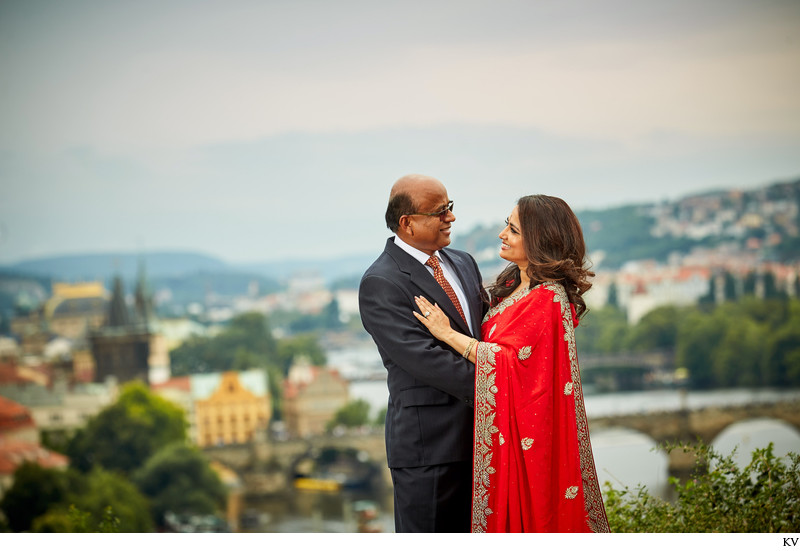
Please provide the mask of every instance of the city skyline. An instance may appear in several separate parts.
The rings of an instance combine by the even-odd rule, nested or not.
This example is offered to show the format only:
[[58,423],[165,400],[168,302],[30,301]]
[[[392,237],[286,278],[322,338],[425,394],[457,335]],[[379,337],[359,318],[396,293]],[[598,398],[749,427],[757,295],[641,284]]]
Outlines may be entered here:
[[800,177],[800,100],[795,96],[800,84],[800,3],[784,1],[632,2],[412,2],[238,2],[201,4],[179,1],[154,4],[84,1],[61,3],[4,2],[0,8],[0,65],[6,80],[0,103],[0,265],[45,256],[91,252],[193,250],[234,263],[378,253],[388,235],[382,219],[389,188],[403,174],[421,171],[443,180],[455,202],[454,235],[504,219],[519,196],[539,192],[562,196],[577,210],[677,198],[711,189],[756,187]]

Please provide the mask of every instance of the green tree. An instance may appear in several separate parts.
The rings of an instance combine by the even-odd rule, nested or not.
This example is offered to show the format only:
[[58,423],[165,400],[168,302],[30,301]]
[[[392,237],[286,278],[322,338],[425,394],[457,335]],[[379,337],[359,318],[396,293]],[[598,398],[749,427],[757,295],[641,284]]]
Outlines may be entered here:
[[724,457],[705,445],[683,446],[684,450],[694,454],[697,459],[696,470],[689,480],[682,483],[672,476],[669,483],[675,488],[676,500],[669,502],[651,496],[645,487],[638,487],[635,492],[627,488],[619,490],[606,485],[605,504],[611,531],[634,533],[665,533],[752,532],[761,533],[796,532],[800,515],[800,456],[792,452],[785,458],[775,457],[772,443],[765,448],[754,451],[749,464],[743,468],[739,468],[731,455]]
[[266,367],[268,387],[271,396],[272,414],[272,419],[277,421],[282,419],[283,399],[283,385],[285,378],[285,372],[278,366],[270,366]]
[[796,386],[800,384],[800,319],[782,327],[774,332],[768,339],[762,373],[763,383],[768,386]]
[[159,526],[163,526],[165,513],[170,512],[178,514],[215,514],[225,505],[226,489],[206,458],[198,450],[183,443],[178,442],[161,449],[149,459],[145,465],[133,475],[133,480],[142,493],[149,498],[153,518]]
[[59,533],[91,533],[95,532],[108,533],[118,533],[120,529],[120,519],[114,515],[113,508],[107,507],[104,511],[103,516],[98,522],[90,512],[82,511],[74,505],[69,505],[68,509],[60,508],[54,508],[36,519],[34,523],[36,532]]
[[609,287],[608,295],[607,299],[606,306],[613,308],[619,308],[618,288],[616,282],[612,282]]
[[662,306],[645,314],[630,331],[627,337],[629,350],[643,351],[662,350],[670,350],[675,348],[677,342],[678,328],[684,314],[683,310],[673,306]]
[[758,375],[763,356],[763,345],[768,332],[765,326],[751,319],[742,318],[735,323],[727,324],[724,336],[715,349],[712,361],[712,373],[717,386],[737,386],[741,387],[758,386],[760,382]]
[[764,300],[751,296],[746,296],[736,303],[722,305],[721,310],[727,317],[735,319],[745,317],[767,325],[774,330],[788,324],[791,313],[791,303],[781,300]]
[[243,369],[256,366],[266,367],[278,363],[278,343],[272,335],[268,320],[262,313],[250,312],[234,317],[222,332],[213,337],[194,337],[185,342],[170,353],[170,358],[173,375],[183,375],[196,373],[219,372],[234,369]]
[[340,329],[343,325],[341,318],[338,300],[334,297],[324,309],[322,314],[324,322],[325,329],[330,330],[335,330]]
[[72,466],[86,473],[96,466],[109,470],[131,473],[143,464],[159,449],[174,441],[183,442],[186,438],[186,425],[185,414],[182,409],[168,401],[151,393],[145,385],[138,381],[124,386],[117,401],[90,420],[86,428],[76,434],[69,444],[68,453]]
[[72,531],[87,532],[117,531],[124,532],[151,532],[153,528],[148,502],[135,486],[122,475],[96,468],[89,473],[70,477],[70,489],[65,499],[51,507],[45,515],[36,519],[33,524],[33,529],[38,532]]
[[764,298],[768,300],[772,299],[779,300],[784,300],[787,298],[786,293],[778,288],[777,282],[774,273],[770,272],[766,272],[762,277],[764,289]]
[[617,308],[607,306],[599,309],[592,309],[580,323],[576,332],[576,339],[579,353],[615,353],[621,351],[630,328],[624,313]]
[[386,417],[388,409],[385,407],[379,410],[376,414],[373,424],[377,426],[385,426]]
[[322,366],[326,364],[327,360],[324,352],[319,344],[318,338],[313,334],[303,334],[280,340],[278,344],[278,351],[279,363],[285,376],[289,369],[296,359],[303,357],[307,358],[312,365]]
[[235,350],[232,364],[230,369],[234,371],[243,371],[263,365],[263,360],[261,356],[243,347],[240,347]]
[[690,311],[685,318],[679,329],[676,348],[676,365],[688,369],[691,388],[712,388],[717,384],[712,367],[717,346],[725,334],[727,323],[727,319],[697,311]]
[[0,507],[7,520],[10,529],[14,532],[21,532],[30,530],[33,524],[34,519],[43,514],[55,503],[61,502],[66,496],[68,489],[68,484],[65,472],[44,468],[35,463],[25,461],[14,473],[14,482],[0,501]]
[[369,403],[362,399],[356,399],[349,402],[337,411],[332,419],[328,423],[326,427],[328,431],[337,426],[352,427],[359,427],[369,424],[369,413],[370,407]]

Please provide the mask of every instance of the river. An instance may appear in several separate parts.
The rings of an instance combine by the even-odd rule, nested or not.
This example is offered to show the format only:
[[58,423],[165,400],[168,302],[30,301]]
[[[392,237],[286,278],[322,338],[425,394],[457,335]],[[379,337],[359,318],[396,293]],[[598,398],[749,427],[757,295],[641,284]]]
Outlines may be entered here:
[[[668,461],[665,451],[655,449],[655,442],[646,435],[627,429],[610,428],[594,431],[590,435],[599,479],[602,485],[607,481],[619,488],[626,486],[632,489],[640,484],[647,487],[650,493],[662,497],[668,497]],[[689,391],[684,395],[678,390],[666,390],[610,393],[585,396],[585,402],[588,418],[616,415],[679,410],[684,402],[691,410],[704,407],[756,403],[770,403],[780,400],[800,400],[800,390],[748,389],[729,389],[701,392]],[[733,424],[722,432],[710,445],[725,456],[737,448],[736,463],[742,467],[749,462],[752,451],[773,442],[775,455],[782,456],[791,451],[800,453],[800,432],[785,422],[773,419],[754,419]],[[385,381],[353,381],[350,387],[351,398],[361,398],[370,403],[373,412],[385,407],[388,396]]]
[[[333,494],[297,491],[289,500],[271,500],[249,505],[255,523],[245,531],[294,533],[305,532],[357,532],[358,528],[356,508],[365,500],[374,504],[377,516],[370,525],[377,531],[393,532],[391,488],[380,491],[361,493],[342,492]],[[600,483],[608,482],[614,487],[635,489],[637,485],[646,486],[650,494],[669,499],[668,463],[665,451],[655,449],[655,442],[645,435],[626,429],[611,428],[591,432],[591,440]],[[688,392],[684,394],[677,390],[630,392],[590,395],[585,398],[587,413],[590,418],[617,414],[646,413],[679,409],[683,403],[692,408],[794,399],[800,399],[800,390],[783,391],[766,389],[750,390],[739,389],[702,392]],[[712,442],[713,447],[725,456],[737,447],[736,462],[742,467],[749,462],[751,452],[772,442],[776,456],[783,456],[790,451],[800,452],[800,432],[784,422],[772,419],[753,419],[731,425]],[[386,406],[388,395],[385,380],[350,382],[350,399],[363,399],[371,405],[371,416]]]

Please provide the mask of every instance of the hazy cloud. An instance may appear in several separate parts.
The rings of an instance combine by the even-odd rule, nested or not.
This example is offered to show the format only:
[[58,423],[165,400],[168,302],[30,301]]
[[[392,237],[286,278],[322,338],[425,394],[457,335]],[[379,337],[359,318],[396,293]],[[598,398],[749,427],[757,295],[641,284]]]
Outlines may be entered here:
[[800,3],[793,1],[564,1],[374,2],[274,1],[182,2],[6,1],[0,4],[0,174],[3,196],[0,206],[0,262],[56,252],[144,247],[201,249],[234,261],[379,249],[385,197],[393,180],[407,172],[428,172],[444,180],[457,202],[460,228],[503,218],[516,197],[536,191],[561,195],[577,208],[663,198],[722,185],[755,185],[800,174],[796,152],[800,143],[800,38]]

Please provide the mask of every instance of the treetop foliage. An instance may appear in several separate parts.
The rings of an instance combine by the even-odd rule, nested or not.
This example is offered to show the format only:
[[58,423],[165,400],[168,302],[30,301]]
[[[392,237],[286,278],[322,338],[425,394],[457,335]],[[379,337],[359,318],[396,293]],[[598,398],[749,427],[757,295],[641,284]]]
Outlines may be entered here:
[[672,503],[650,495],[645,487],[617,489],[606,483],[605,504],[612,532],[683,533],[726,533],[755,532],[759,533],[796,532],[800,529],[800,455],[791,452],[784,458],[774,456],[772,444],[753,452],[751,461],[743,468],[739,468],[734,460],[735,451],[724,457],[710,447],[702,444],[692,445],[666,446],[667,451],[677,447],[694,454],[697,460],[695,471],[689,480],[682,482],[672,476],[669,481],[676,491],[676,498]]
[[313,334],[297,335],[293,337],[278,340],[273,336],[267,317],[260,313],[252,312],[237,316],[231,320],[228,326],[217,335],[212,337],[196,336],[183,343],[170,353],[172,373],[177,376],[199,373],[218,372],[262,367],[268,370],[276,368],[285,375],[294,358],[301,354],[309,357],[315,365],[325,365],[325,356]]
[[629,325],[623,312],[611,306],[591,310],[577,329],[576,340],[580,354],[611,354],[660,350],[674,351],[676,368],[687,368],[690,388],[701,389],[736,387],[800,386],[800,299],[778,299],[762,300],[751,297],[744,297],[737,301],[699,307],[664,306],[650,312],[634,325]]
[[68,454],[72,466],[86,473],[95,465],[105,469],[129,474],[141,466],[157,450],[172,442],[181,442],[186,440],[186,422],[183,410],[171,402],[152,393],[143,383],[133,382],[124,386],[117,401],[90,420],[86,428],[78,432],[68,446]]

